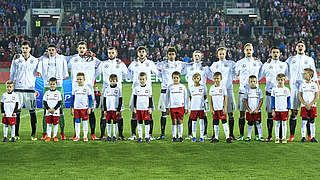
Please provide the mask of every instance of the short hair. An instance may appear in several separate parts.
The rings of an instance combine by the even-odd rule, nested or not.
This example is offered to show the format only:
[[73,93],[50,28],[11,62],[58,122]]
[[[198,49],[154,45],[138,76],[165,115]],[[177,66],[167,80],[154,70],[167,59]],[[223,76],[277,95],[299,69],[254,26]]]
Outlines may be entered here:
[[117,51],[118,50],[114,47],[110,47],[106,50],[110,51],[108,50],[113,50]]
[[47,49],[52,47],[55,48],[56,48],[56,45],[52,43],[48,45],[47,48]]
[[167,50],[167,54],[171,52],[175,52],[173,53],[177,54],[177,51],[175,47],[169,47]]
[[276,78],[277,79],[281,78],[285,78],[286,77],[285,74],[281,73],[277,75]]
[[305,45],[305,42],[302,40],[300,40],[296,42],[296,46],[300,43],[301,43]]
[[172,73],[172,77],[175,76],[179,76],[179,78],[181,73],[177,71],[175,71]]
[[139,75],[139,77],[147,76],[148,75],[144,72],[140,72]]
[[139,46],[137,49],[137,51],[144,50],[146,50],[146,47],[144,46]]
[[116,79],[118,82],[118,78],[116,74],[112,74],[109,76],[109,80]]
[[85,77],[85,74],[83,72],[79,72],[78,71],[77,76],[81,76]]
[[201,80],[201,75],[197,72],[193,74],[192,77],[192,78],[199,77],[200,77]]
[[217,52],[221,50],[225,50],[226,51],[227,50],[226,47],[222,46],[220,47],[218,47]]
[[7,85],[11,84],[10,85],[12,84],[13,86],[14,84],[12,80],[8,80],[8,82],[7,80],[5,84]]
[[311,77],[312,79],[314,75],[314,70],[310,68],[305,68],[304,71],[306,71]]
[[249,78],[250,79],[256,79],[258,78],[254,75],[250,75]]
[[213,77],[218,77],[218,76],[222,77],[222,73],[220,72],[215,72],[213,75]]
[[87,43],[84,41],[80,41],[79,43],[78,41],[77,47],[79,47],[81,45],[85,45],[87,48]]
[[202,53],[200,50],[196,50],[192,53]]
[[272,50],[276,49],[280,50],[279,47],[273,46],[272,45],[270,52],[272,52]]
[[244,49],[248,46],[252,46],[253,48],[253,44],[251,43],[247,43],[244,45]]
[[49,80],[49,82],[56,82],[57,84],[57,79],[55,77],[51,77]]
[[27,45],[27,46],[31,47],[31,43],[28,41],[23,41],[21,45],[23,46]]

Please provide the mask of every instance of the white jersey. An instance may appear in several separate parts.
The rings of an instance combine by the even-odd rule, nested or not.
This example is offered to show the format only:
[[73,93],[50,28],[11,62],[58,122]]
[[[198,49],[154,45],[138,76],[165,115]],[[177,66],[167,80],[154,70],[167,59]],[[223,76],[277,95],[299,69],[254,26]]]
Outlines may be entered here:
[[285,86],[282,88],[276,87],[272,89],[271,97],[275,99],[274,104],[275,111],[281,112],[288,111],[288,96],[290,99],[290,90],[286,87]]
[[222,79],[221,83],[228,89],[226,90],[233,90],[233,80],[236,74],[235,73],[235,62],[230,60],[223,60],[221,61],[215,62],[211,65],[210,69],[213,75],[216,72],[220,72],[222,75]]
[[289,72],[290,86],[292,90],[292,88],[299,89],[300,84],[302,84],[304,80],[303,77],[303,73],[305,68],[310,68],[314,70],[315,74],[312,79],[313,81],[317,81],[317,77],[316,72],[317,72],[315,66],[314,59],[308,56],[304,55],[296,55],[288,58],[286,61],[289,67]]
[[151,79],[151,72],[155,74],[157,76],[159,76],[159,73],[157,68],[153,61],[146,59],[146,60],[142,62],[138,60],[132,61],[128,68],[130,77],[133,82],[132,86],[133,88],[139,85],[139,78],[138,80],[139,75],[141,72],[145,72],[147,75],[147,80],[146,84],[149,86],[153,85],[152,84]]
[[188,87],[191,87],[189,86],[194,85],[194,83],[192,79],[193,74],[198,73],[201,75],[201,79],[200,84],[206,84],[207,77],[211,78],[210,74],[211,76],[210,68],[207,66],[203,66],[202,62],[195,63],[194,61],[194,63],[186,64],[186,68],[185,66],[183,74],[186,74],[186,78],[188,83]]
[[105,104],[105,108],[106,106],[107,111],[117,111],[119,106],[119,98],[123,97],[122,96],[122,93],[121,88],[117,87],[119,86],[114,87],[110,87],[110,86],[111,85],[107,86],[103,94],[103,95],[106,99]]
[[72,95],[74,95],[74,109],[86,109],[90,107],[89,104],[89,96],[92,96],[93,92],[92,93],[92,88],[87,85],[81,86],[76,85],[72,90]]
[[173,61],[167,60],[169,61],[163,61],[158,63],[157,66],[159,70],[160,74],[161,84],[161,89],[167,89],[167,87],[171,84],[173,84],[172,75],[173,72],[177,71],[181,73],[184,66],[184,63],[180,61]]
[[69,77],[68,72],[68,68],[67,64],[66,57],[62,55],[56,54],[55,56],[51,57],[43,56],[39,58],[39,62],[37,70],[38,73],[40,74],[44,81],[44,86],[46,87],[50,87],[49,84],[49,79],[53,77],[55,77],[57,80],[57,87],[62,87],[63,79]]
[[[300,85],[299,93],[300,92],[302,93],[302,97],[304,101],[308,104],[309,104],[313,101],[315,97],[315,93],[319,91],[317,84],[315,82],[311,82],[309,83],[305,82]],[[317,103],[314,103],[312,106],[316,107]],[[302,107],[306,106],[302,104]]]
[[272,62],[263,64],[263,65],[260,72],[260,79],[263,77],[267,78],[266,79],[266,85],[265,90],[270,93],[271,93],[272,88],[276,87],[277,85],[277,81],[276,79],[277,75],[282,73],[283,74],[288,75],[288,67],[287,63],[283,62],[282,62],[279,60],[272,60],[270,61]]
[[149,108],[149,98],[153,97],[152,96],[152,90],[151,86],[147,85],[146,84],[143,88],[140,84],[139,86],[136,86],[133,91],[133,95],[135,95],[137,96],[136,107],[137,110],[148,110]]
[[[46,91],[43,97],[43,101],[47,102],[47,104],[49,108],[50,109],[54,109],[56,105],[57,105],[59,101],[62,101],[62,97],[60,92],[57,90],[53,90],[55,91],[48,90],[50,91]],[[52,115],[49,111],[46,111],[46,116],[50,116],[51,115],[56,116],[60,116],[60,105],[55,111]]]
[[186,110],[188,107],[188,97],[187,90],[185,86],[186,85],[180,84],[176,85],[172,84],[171,83],[168,87],[166,94],[166,101],[165,99],[166,108],[171,108],[184,107]]
[[[257,109],[259,105],[260,100],[263,99],[263,94],[260,88],[256,87],[258,88],[254,89],[248,88],[245,93],[245,99],[247,99],[248,104],[249,108],[253,111]],[[259,112],[261,112],[261,108],[260,107]],[[248,110],[245,111],[248,112]]]
[[122,88],[122,80],[128,76],[128,70],[125,64],[119,59],[112,59],[114,60],[109,59],[105,61],[102,61],[99,66],[97,74],[98,74],[102,73],[103,77],[103,89],[104,89],[109,86],[110,86],[110,82],[109,78],[111,74],[116,74],[118,78],[117,88],[118,86],[121,90]]
[[68,63],[68,66],[71,70],[71,75],[73,86],[73,87],[77,84],[76,81],[76,77],[79,72],[81,72],[85,74],[85,85],[86,83],[89,87],[93,88],[94,82],[97,75],[96,73],[96,69],[97,69],[101,61],[96,58],[82,58],[77,54],[70,59]]
[[35,88],[35,83],[37,71],[38,61],[38,59],[31,55],[29,57],[26,61],[22,55],[17,59],[13,60],[11,65],[10,72],[10,80],[12,80],[15,84],[15,89],[26,90],[34,90]]
[[259,71],[262,64],[260,60],[254,60],[253,56],[252,58],[244,58],[236,62],[235,70],[236,74],[240,74],[239,77],[240,85],[239,89],[239,93],[245,93],[246,88],[250,88],[249,83],[249,76],[254,75],[258,78],[259,76]]
[[214,111],[223,110],[224,106],[224,99],[226,95],[227,97],[227,89],[222,85],[221,85],[218,87],[217,87],[214,85],[213,84],[210,88],[209,93],[210,98],[211,96],[211,100],[213,104],[213,109]]
[[1,99],[1,103],[3,103],[3,109],[1,109],[5,111],[1,113],[5,113],[5,117],[14,117],[12,116],[13,114],[17,103],[19,103],[19,100],[18,95],[14,92],[9,93],[5,92],[2,96]]
[[207,96],[207,89],[205,85],[201,85],[197,87],[196,87],[193,85],[189,87],[189,96],[191,97],[190,104],[190,110],[204,110],[205,102],[205,96]]

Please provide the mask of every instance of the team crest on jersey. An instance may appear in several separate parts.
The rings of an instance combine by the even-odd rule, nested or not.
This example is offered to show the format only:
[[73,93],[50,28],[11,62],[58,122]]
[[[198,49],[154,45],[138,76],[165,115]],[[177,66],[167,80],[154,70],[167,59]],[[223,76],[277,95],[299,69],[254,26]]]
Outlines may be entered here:
[[148,90],[145,90],[145,93],[148,93]]
[[314,86],[310,86],[312,87],[310,88],[314,90],[316,88]]
[[269,69],[273,69],[273,66],[269,66]]
[[295,64],[296,62],[296,60],[294,60],[293,59],[292,64]]
[[253,66],[256,67],[258,65],[255,63],[253,63]]
[[228,64],[226,63],[225,62],[224,67],[228,67]]
[[119,65],[118,63],[116,66],[116,67],[118,70],[120,66]]
[[168,69],[169,67],[168,63],[165,67],[166,68]]
[[110,68],[109,67],[107,64],[103,67],[106,69]]
[[218,69],[219,68],[219,64],[218,66],[217,64],[215,68]]
[[179,90],[182,90],[184,88],[180,87],[179,86]]
[[56,94],[54,94],[54,97],[58,97],[58,95]]
[[22,61],[23,60],[19,59],[18,63],[22,63]]
[[146,63],[146,67],[149,67],[149,63]]
[[195,69],[193,67],[189,69],[192,71]]
[[280,65],[279,68],[282,69],[283,69],[283,65]]
[[139,66],[137,62],[135,65],[135,67],[138,67]]
[[305,62],[303,63],[307,65],[309,63],[307,61],[303,61]]
[[174,65],[176,69],[178,67],[179,66],[175,63]]
[[222,89],[219,89],[219,93],[222,93]]
[[83,92],[86,92],[86,89],[83,89]]
[[204,90],[200,89],[199,88],[199,92],[202,92]]
[[245,68],[246,68],[246,64],[243,64],[242,67]]
[[203,68],[203,67],[201,67],[200,69],[202,72]]
[[118,90],[115,90],[114,93],[117,94],[118,92]]
[[287,90],[284,90],[284,93],[287,94]]

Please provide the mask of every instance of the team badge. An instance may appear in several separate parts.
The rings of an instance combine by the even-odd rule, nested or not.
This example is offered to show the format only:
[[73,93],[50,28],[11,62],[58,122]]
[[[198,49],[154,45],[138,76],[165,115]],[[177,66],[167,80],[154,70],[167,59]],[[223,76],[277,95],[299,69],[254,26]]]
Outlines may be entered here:
[[120,66],[119,65],[118,63],[116,66],[116,67],[118,70]]
[[110,68],[109,67],[107,64],[103,67],[106,69]]
[[245,68],[246,68],[246,64],[243,64],[242,67]]
[[203,67],[201,67],[200,69],[202,72],[203,68]]
[[148,93],[148,90],[145,90],[145,93]]
[[114,93],[117,94],[118,92],[118,90],[115,90]]
[[178,67],[179,66],[175,63],[174,65],[176,69]]
[[222,93],[222,89],[219,89],[219,93]]
[[287,94],[287,90],[284,90],[284,94]]
[[295,64],[296,62],[296,60],[294,60],[293,59],[292,64]]
[[54,97],[57,97],[59,95],[55,94],[54,93]]
[[269,66],[269,69],[273,69],[273,66]]
[[22,61],[23,60],[19,59],[18,63],[22,63]]
[[182,90],[184,88],[180,87],[179,86],[179,90]]
[[307,65],[309,63],[306,61],[304,61],[304,64]]
[[311,86],[311,89],[315,89],[315,87],[313,86]]
[[168,63],[165,67],[166,68],[168,69],[169,67]]
[[281,65],[278,67],[281,69],[283,69],[283,66]]
[[219,65],[216,65],[216,69],[220,68],[219,67]]
[[190,67],[190,71],[193,71],[194,70],[193,66],[191,69]]
[[256,67],[258,65],[255,63],[253,63],[253,66]]
[[83,89],[83,92],[86,92],[86,89]]
[[135,65],[135,67],[138,67],[139,66],[137,62]]
[[199,88],[199,92],[202,92],[204,90],[200,89]]
[[77,63],[78,61],[78,59],[76,59],[73,61]]
[[224,67],[228,67],[228,64],[226,63],[225,62]]

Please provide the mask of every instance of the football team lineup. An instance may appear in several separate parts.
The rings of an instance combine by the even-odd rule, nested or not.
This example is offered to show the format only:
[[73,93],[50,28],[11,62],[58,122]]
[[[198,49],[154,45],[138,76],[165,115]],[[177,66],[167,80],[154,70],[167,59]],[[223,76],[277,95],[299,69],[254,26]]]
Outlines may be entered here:
[[[78,55],[70,56],[57,55],[55,44],[50,44],[47,48],[47,54],[39,58],[35,58],[30,54],[31,46],[26,40],[21,46],[22,54],[15,56],[10,69],[10,78],[5,85],[6,89],[1,98],[1,108],[3,128],[3,142],[9,141],[14,142],[22,138],[19,133],[20,119],[30,117],[31,127],[31,141],[39,140],[36,133],[38,121],[41,125],[42,135],[41,139],[46,142],[62,140],[67,140],[65,130],[66,120],[73,137],[68,139],[76,142],[81,140],[85,142],[89,141],[88,135],[90,126],[91,140],[116,141],[130,140],[138,143],[169,139],[173,142],[182,142],[186,139],[195,142],[203,143],[208,138],[212,143],[219,142],[219,124],[222,123],[224,136],[227,143],[235,141],[251,141],[252,131],[255,131],[254,141],[284,143],[296,141],[296,135],[297,117],[301,118],[301,137],[300,142],[318,142],[315,136],[315,120],[317,116],[317,102],[319,98],[317,74],[313,58],[305,55],[305,45],[303,41],[297,41],[296,46],[297,55],[289,57],[284,63],[280,61],[280,51],[278,47],[270,48],[271,58],[263,64],[260,60],[253,57],[254,47],[250,42],[244,46],[244,58],[235,62],[226,59],[227,49],[219,46],[216,53],[219,61],[213,63],[210,67],[203,63],[201,51],[194,51],[192,64],[179,61],[175,61],[177,52],[172,46],[167,49],[167,59],[157,63],[146,59],[147,49],[143,46],[137,47],[137,61],[132,61],[128,68],[117,56],[117,49],[113,47],[108,48],[108,61],[99,61],[92,52],[88,52],[86,42],[82,41],[77,44]],[[41,96],[44,110],[43,116],[37,116],[35,91],[36,77],[43,79]],[[160,79],[161,83],[159,88],[155,88],[151,81],[151,73]],[[158,138],[153,138],[154,120],[160,127],[160,134]],[[129,78],[132,82],[132,87],[123,89],[122,79]],[[125,125],[130,126],[131,134],[127,140],[124,135],[130,132],[124,132],[124,118],[131,121],[125,120]],[[212,118],[213,136],[209,137],[208,128],[208,120]],[[96,137],[96,118],[100,120],[100,137]],[[237,123],[239,127],[239,137],[235,137],[235,120],[240,111]],[[64,79],[69,78],[69,71],[71,76],[68,93],[66,91]],[[260,89],[258,82],[262,78],[266,79],[265,89]],[[102,75],[102,88],[95,84],[96,77]],[[167,120],[170,116],[171,122],[171,135],[168,135]],[[29,111],[29,116],[21,115],[22,106]],[[267,133],[263,133],[262,121],[266,119]],[[233,85],[233,79],[239,76],[239,85]],[[187,84],[181,82],[181,75],[185,75]],[[290,83],[290,89],[284,85],[287,79]],[[207,79],[212,80],[214,84],[206,84]],[[8,139],[8,132],[11,126],[11,135]],[[81,122],[83,127],[82,137],[80,137],[81,131]],[[184,130],[184,123],[187,128],[187,135]],[[70,105],[70,111],[64,108]],[[290,134],[287,140],[287,128]],[[267,138],[263,138],[263,134],[267,134]]]

